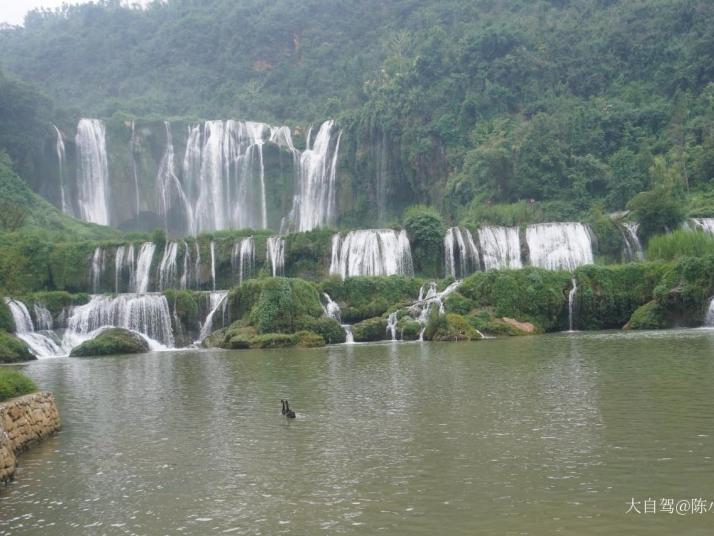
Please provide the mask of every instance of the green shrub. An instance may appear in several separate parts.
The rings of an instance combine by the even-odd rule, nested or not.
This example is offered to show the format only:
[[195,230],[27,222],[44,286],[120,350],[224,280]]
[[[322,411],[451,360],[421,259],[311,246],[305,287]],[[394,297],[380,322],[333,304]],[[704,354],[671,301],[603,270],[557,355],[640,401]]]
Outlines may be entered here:
[[684,256],[701,257],[714,254],[714,236],[700,231],[692,231],[679,229],[671,233],[654,236],[650,238],[647,247],[647,258],[650,260],[659,260],[672,261]]
[[625,329],[639,330],[658,329],[669,327],[666,313],[661,305],[653,301],[643,305],[634,311],[629,321],[625,326]]
[[431,313],[424,335],[427,340],[442,341],[458,341],[475,340],[481,338],[472,325],[461,315],[453,313],[449,313],[441,316],[435,308]]
[[422,329],[422,326],[416,321],[408,317],[404,317],[397,323],[397,336],[402,340],[409,341],[418,340]]
[[594,209],[590,214],[588,220],[589,225],[597,239],[595,243],[595,252],[596,256],[606,262],[613,263],[621,262],[623,254],[623,235],[620,228],[609,215],[598,209]]
[[32,380],[17,370],[6,368],[0,368],[0,402],[37,391],[37,387]]
[[479,272],[467,277],[459,288],[459,293],[474,303],[477,307],[493,309],[494,315],[498,317],[510,317],[535,324],[538,329],[545,331],[555,331],[567,323],[567,299],[566,290],[570,285],[570,274],[564,272],[543,270],[539,268],[528,267],[518,270],[509,270],[489,272]]
[[344,343],[346,339],[346,335],[344,330],[341,326],[335,319],[326,317],[316,318],[305,317],[300,324],[301,329],[313,332],[321,336],[326,344],[337,344]]
[[446,311],[456,313],[461,315],[465,315],[469,313],[473,307],[473,302],[458,292],[452,292],[447,298],[444,303]]
[[331,251],[331,242],[334,231],[329,229],[320,229],[312,231],[299,233],[291,233],[285,237],[285,259],[286,275],[290,277],[297,277],[316,281],[321,279],[328,274]]
[[0,330],[0,363],[11,363],[34,360],[37,359],[30,351],[27,345],[23,341],[8,333]]
[[0,331],[14,332],[15,326],[13,318],[9,308],[4,300],[0,300]]
[[699,258],[684,257],[667,269],[654,290],[654,298],[667,314],[668,322],[672,325],[676,325],[696,327],[702,325],[705,315],[714,292],[714,255]]
[[683,199],[671,188],[659,187],[652,190],[639,193],[628,203],[628,208],[633,211],[634,218],[640,223],[639,231],[643,239],[647,239],[655,234],[677,229],[685,217],[685,205]]
[[103,331],[92,339],[87,341],[72,349],[70,356],[75,357],[104,356],[112,355],[145,353],[149,351],[149,346],[145,339],[139,335],[131,331],[120,328],[112,328]]
[[423,205],[413,205],[404,210],[402,217],[402,222],[409,236],[415,273],[438,278],[443,272],[443,242],[445,231],[445,227],[441,216],[436,209]]
[[297,345],[301,347],[307,348],[322,347],[326,345],[325,339],[320,335],[316,333],[309,331],[299,331],[294,334],[297,339]]
[[352,331],[355,342],[369,342],[385,340],[387,337],[386,331],[387,323],[386,319],[382,318],[373,318],[364,320],[352,326]]

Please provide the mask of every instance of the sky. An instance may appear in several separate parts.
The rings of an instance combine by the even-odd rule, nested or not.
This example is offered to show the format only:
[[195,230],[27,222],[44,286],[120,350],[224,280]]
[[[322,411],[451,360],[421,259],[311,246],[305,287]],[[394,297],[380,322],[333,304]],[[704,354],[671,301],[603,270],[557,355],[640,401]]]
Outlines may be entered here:
[[[0,0],[0,23],[7,23],[17,25],[21,25],[27,12],[33,9],[40,7],[54,8],[59,7],[64,3],[71,4],[85,3],[90,0]],[[138,3],[146,4],[140,0]],[[131,3],[135,3],[133,0]]]

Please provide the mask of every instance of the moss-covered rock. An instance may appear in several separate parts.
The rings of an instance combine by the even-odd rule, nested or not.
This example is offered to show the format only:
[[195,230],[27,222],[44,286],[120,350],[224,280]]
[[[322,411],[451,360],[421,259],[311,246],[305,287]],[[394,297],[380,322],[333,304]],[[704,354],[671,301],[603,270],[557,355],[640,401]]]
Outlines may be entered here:
[[112,328],[103,331],[92,339],[87,341],[72,349],[70,355],[74,357],[104,356],[122,354],[135,354],[149,352],[149,346],[145,339],[139,335],[131,331],[120,328]]
[[418,340],[422,329],[421,324],[410,317],[405,316],[400,319],[397,325],[397,331],[398,335],[401,340],[409,341]]
[[326,345],[324,338],[320,335],[310,331],[300,331],[295,334],[295,336],[297,339],[297,345],[301,347],[307,348],[322,347]]
[[666,313],[669,325],[696,327],[702,325],[710,302],[714,293],[714,256],[707,256],[702,258],[685,257],[681,259],[667,270],[655,288],[653,295],[655,300]]
[[230,347],[234,349],[257,349],[280,348],[295,346],[298,342],[297,336],[288,334],[278,333],[268,333],[257,335],[252,337],[248,337],[241,335],[234,337],[230,340]]
[[632,330],[660,329],[669,327],[669,323],[667,319],[667,314],[663,307],[653,300],[637,309],[632,315],[629,321],[623,329]]
[[339,323],[335,319],[327,317],[316,318],[306,317],[301,323],[301,329],[313,332],[322,337],[326,344],[337,344],[344,343],[346,339],[346,335],[344,330]]
[[10,333],[0,330],[0,363],[13,363],[34,360],[37,358],[31,353],[27,345],[27,344]]
[[430,316],[424,335],[425,339],[437,341],[460,341],[477,340],[482,338],[476,329],[461,315],[453,313],[448,313],[442,316],[435,311]]
[[370,342],[384,340],[387,338],[386,332],[387,320],[383,318],[371,318],[352,325],[352,331],[355,342]]

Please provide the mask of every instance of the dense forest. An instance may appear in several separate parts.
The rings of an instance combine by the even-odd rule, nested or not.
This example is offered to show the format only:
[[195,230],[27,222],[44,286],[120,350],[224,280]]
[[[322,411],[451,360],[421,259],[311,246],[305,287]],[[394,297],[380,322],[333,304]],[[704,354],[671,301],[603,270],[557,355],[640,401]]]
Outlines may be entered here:
[[[681,199],[686,213],[708,216],[714,206],[708,194],[714,172],[714,7],[706,0],[567,0],[513,1],[337,0],[286,1],[228,0],[154,2],[144,9],[122,7],[117,0],[29,13],[24,26],[0,30],[0,60],[5,71],[41,88],[47,98],[22,83],[1,79],[3,126],[0,139],[23,175],[32,175],[32,161],[22,149],[47,115],[200,118],[234,117],[290,124],[315,123],[333,116],[345,131],[341,168],[372,189],[382,173],[392,218],[411,202],[435,205],[449,220],[473,223],[486,220],[502,223],[581,217],[590,210],[623,211],[637,193],[654,189]],[[362,199],[351,224],[364,220],[375,200],[375,193]],[[9,106],[5,97],[10,94],[35,108]],[[20,120],[25,128],[11,128]]]

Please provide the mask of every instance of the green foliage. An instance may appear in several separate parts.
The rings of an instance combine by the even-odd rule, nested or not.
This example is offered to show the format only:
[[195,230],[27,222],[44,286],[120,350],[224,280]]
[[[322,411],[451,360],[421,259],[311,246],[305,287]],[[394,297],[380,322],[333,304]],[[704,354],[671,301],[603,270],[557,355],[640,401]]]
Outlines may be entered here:
[[12,315],[8,306],[4,301],[0,301],[0,332],[4,331],[9,332],[13,332],[15,329],[14,321]]
[[613,263],[621,262],[623,259],[623,233],[616,223],[598,206],[593,209],[589,215],[588,222],[597,239],[595,251],[597,257],[605,261]]
[[297,340],[297,345],[301,347],[307,348],[322,347],[326,345],[325,339],[320,335],[316,333],[309,331],[304,330],[296,332],[294,336]]
[[656,329],[661,329],[669,327],[665,312],[662,306],[654,301],[651,301],[641,306],[634,311],[628,323],[626,324],[625,329],[639,330]]
[[446,299],[444,304],[446,311],[456,313],[461,315],[465,315],[469,313],[473,307],[472,301],[466,298],[458,292],[452,292]]
[[11,363],[34,360],[36,358],[30,351],[27,345],[22,341],[9,333],[0,330],[0,363]]
[[397,304],[404,304],[413,302],[417,298],[420,287],[425,283],[421,279],[398,276],[388,276],[386,277],[355,277],[342,280],[338,278],[331,278],[320,283],[320,291],[328,293],[340,306],[343,322],[352,323],[369,318],[383,315]]
[[386,332],[387,322],[385,318],[371,318],[357,323],[352,326],[352,331],[355,342],[370,342],[383,340],[387,338]]
[[157,228],[152,232],[151,237],[151,242],[155,243],[157,251],[162,251],[165,247],[167,239],[166,233],[163,229]]
[[183,326],[188,326],[195,325],[198,319],[199,311],[199,306],[195,294],[186,290],[180,290],[166,289],[163,293],[166,297],[169,304],[181,322]]
[[526,268],[519,270],[477,273],[465,279],[459,290],[460,294],[471,300],[476,306],[493,309],[496,316],[507,316],[522,321],[528,321],[545,331],[553,331],[564,325],[567,306],[566,290],[570,284],[570,275],[564,272],[551,272],[536,268]]
[[640,235],[645,239],[655,234],[674,230],[681,224],[685,215],[685,206],[681,195],[677,194],[672,188],[659,187],[652,190],[637,194],[628,204],[628,208],[633,211],[633,216],[640,224]]
[[714,255],[714,236],[700,231],[680,230],[676,230],[668,234],[657,235],[650,238],[647,247],[647,258],[650,260],[660,260],[669,261],[676,260],[683,256],[700,257],[708,255]]
[[408,341],[418,340],[422,327],[418,322],[406,316],[399,320],[397,327],[397,337],[403,340]]
[[430,276],[440,276],[443,269],[443,239],[445,232],[444,224],[441,216],[436,209],[422,205],[413,205],[405,210],[402,216],[402,221],[409,236],[415,273]]
[[86,357],[144,353],[149,351],[149,346],[145,339],[139,335],[131,331],[120,328],[112,328],[103,331],[92,339],[84,342],[78,346],[72,349],[70,355],[73,357]]
[[301,328],[321,336],[325,343],[330,344],[339,344],[345,342],[346,336],[344,330],[336,320],[332,318],[324,317],[318,318],[304,317],[300,324]]
[[303,280],[283,278],[273,278],[247,281],[236,290],[236,297],[233,302],[238,304],[238,315],[241,319],[247,312],[251,324],[257,329],[258,333],[293,333],[299,328],[305,317],[317,318],[323,314],[318,298],[317,291],[313,285]]
[[327,229],[321,229],[302,233],[291,233],[285,237],[285,264],[288,276],[312,280],[318,280],[327,275],[329,268],[328,264],[331,252],[331,242],[334,231]]
[[575,272],[578,287],[575,298],[574,313],[574,329],[618,329],[624,326],[638,307],[652,300],[654,289],[669,266],[659,263],[632,263],[625,265],[603,267],[605,266],[591,265],[578,268]]
[[0,402],[37,391],[37,387],[32,380],[20,372],[16,370],[8,368],[0,368]]
[[258,349],[281,348],[295,346],[298,342],[298,338],[296,335],[277,333],[267,333],[253,336],[243,335],[237,335],[233,337],[228,341],[227,348],[236,349]]
[[440,315],[437,310],[432,310],[424,335],[425,339],[437,341],[460,341],[477,340],[481,338],[472,325],[461,315],[453,313],[448,313],[445,315]]
[[681,258],[668,270],[664,274],[654,290],[654,298],[658,305],[666,312],[669,325],[691,326],[695,327],[702,325],[711,299],[714,294],[714,256],[710,255],[702,258],[686,257]]

